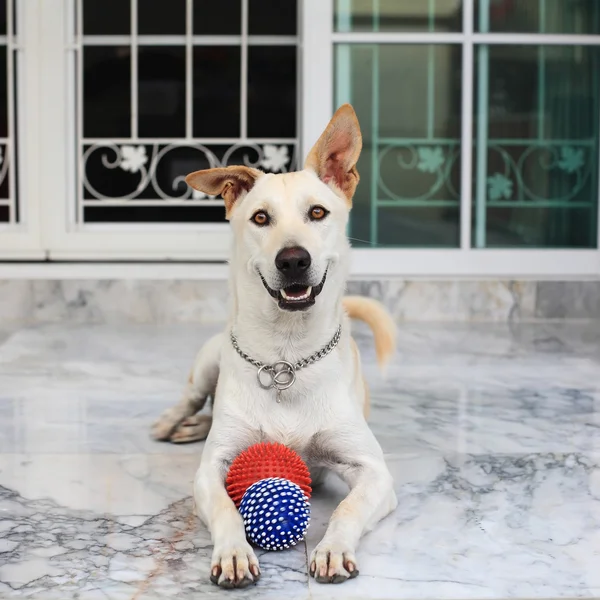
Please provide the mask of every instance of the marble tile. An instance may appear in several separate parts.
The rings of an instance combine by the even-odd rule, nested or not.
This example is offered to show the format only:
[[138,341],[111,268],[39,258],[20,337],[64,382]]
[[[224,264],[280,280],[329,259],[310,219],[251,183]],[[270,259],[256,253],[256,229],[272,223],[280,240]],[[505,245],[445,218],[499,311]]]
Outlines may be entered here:
[[[226,281],[160,280],[8,280],[0,281],[0,324],[32,324],[58,322],[86,324],[131,324],[222,323],[227,319],[229,289]],[[600,281],[570,281],[565,282],[496,280],[411,280],[387,278],[374,280],[355,280],[348,283],[348,292],[368,295],[383,301],[391,311],[398,323],[417,322],[519,322],[537,319],[600,319]]]
[[228,314],[228,285],[227,281],[163,280],[91,280],[6,280],[0,282],[0,322],[8,323],[15,322],[24,324],[58,322],[101,324],[144,323],[163,324],[187,322],[203,323],[224,322]]
[[[7,544],[4,554],[0,556],[0,593],[3,598],[28,597],[43,600],[63,600],[69,598],[122,600],[134,598],[156,600],[173,597],[184,599],[224,595],[206,579],[210,564],[210,540],[207,531],[199,526],[194,515],[191,498],[185,497],[146,517],[138,514],[120,518],[99,511],[68,509],[48,499],[33,500],[0,486],[0,505],[3,515],[1,539]],[[307,588],[304,550],[298,547],[291,551],[260,556],[262,571],[261,585],[244,592],[244,598],[292,598],[302,596]]]
[[0,344],[1,344],[13,333],[15,328],[14,326],[12,327],[4,325],[0,325]]
[[[600,455],[534,452],[530,454],[434,455],[388,455],[388,463],[395,478],[399,508],[364,539],[357,556],[361,573],[348,590],[344,585],[327,588],[310,581],[311,598],[433,598],[444,599],[467,598],[549,598],[594,597],[600,593],[600,575],[597,569],[599,555],[600,523],[598,496],[600,489]],[[344,494],[343,486],[330,482],[326,493],[314,507],[308,545],[316,544],[325,531],[328,517]]]
[[503,321],[526,319],[531,319],[534,315],[536,282],[451,280],[429,281],[419,280],[385,279],[366,281],[350,281],[348,287],[349,292],[374,297],[383,301],[399,323],[419,321]]
[[[331,512],[347,490],[332,476],[315,493],[308,539],[290,552],[260,554],[263,576],[257,587],[233,593],[233,597],[378,599],[589,598],[599,597],[600,483],[600,323],[402,324],[398,352],[384,380],[378,374],[368,331],[356,327],[374,402],[370,423],[382,446],[395,479],[399,508],[364,538],[358,553],[361,576],[340,586],[321,586],[307,576],[307,556],[322,535]],[[203,445],[174,446],[152,442],[147,434],[152,420],[178,397],[194,352],[218,325],[55,325],[7,331],[0,339],[0,598],[34,598],[39,600],[232,597],[207,581],[211,547],[207,532],[195,519],[189,493]]]
[[536,317],[550,319],[600,319],[600,281],[548,281],[538,283],[536,301]]
[[30,323],[34,313],[32,287],[31,282],[26,280],[0,280],[0,323],[2,327],[12,323],[19,324]]

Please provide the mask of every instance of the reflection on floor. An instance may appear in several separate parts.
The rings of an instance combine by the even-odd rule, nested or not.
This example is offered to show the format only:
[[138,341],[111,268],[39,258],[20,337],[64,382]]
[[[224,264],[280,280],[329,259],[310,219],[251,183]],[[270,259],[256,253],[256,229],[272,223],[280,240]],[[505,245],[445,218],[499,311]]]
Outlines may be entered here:
[[[246,598],[437,598],[441,599],[598,597],[600,584],[600,324],[529,325],[512,327],[499,325],[414,325],[401,328],[399,352],[385,382],[378,377],[369,340],[360,339],[373,394],[372,425],[385,451],[397,485],[399,509],[364,539],[358,554],[361,576],[340,586],[322,586],[307,577],[306,554],[322,536],[329,513],[344,494],[344,486],[331,477],[313,501],[313,518],[307,543],[287,552],[261,554],[263,577],[257,586],[234,595]],[[211,546],[207,533],[193,517],[190,489],[202,445],[174,446],[152,442],[147,435],[151,421],[179,395],[192,355],[214,328],[186,327],[38,327],[0,335],[0,598],[71,599],[184,599],[229,596],[207,582]]]

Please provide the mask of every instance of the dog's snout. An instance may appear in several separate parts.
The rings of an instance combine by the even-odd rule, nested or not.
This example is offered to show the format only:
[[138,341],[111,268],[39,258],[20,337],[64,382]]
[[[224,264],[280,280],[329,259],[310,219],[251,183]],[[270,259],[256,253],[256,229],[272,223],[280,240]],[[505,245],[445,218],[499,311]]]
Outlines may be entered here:
[[276,268],[289,279],[295,279],[301,277],[307,271],[311,264],[311,257],[308,251],[301,247],[292,247],[282,249],[277,255],[275,259]]

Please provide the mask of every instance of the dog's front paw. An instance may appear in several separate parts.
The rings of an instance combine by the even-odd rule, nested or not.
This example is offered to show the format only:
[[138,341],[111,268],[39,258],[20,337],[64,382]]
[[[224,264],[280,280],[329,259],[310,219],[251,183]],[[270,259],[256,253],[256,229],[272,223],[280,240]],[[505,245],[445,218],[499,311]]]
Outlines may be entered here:
[[210,430],[212,423],[212,417],[208,415],[193,415],[181,421],[169,438],[172,443],[187,443],[205,440]]
[[310,575],[316,579],[319,583],[342,583],[348,579],[356,577],[359,573],[353,548],[348,547],[338,543],[330,543],[324,540],[312,552],[310,564]]
[[223,588],[229,589],[246,587],[256,582],[260,577],[260,572],[258,560],[252,548],[246,541],[235,546],[215,548],[213,555],[211,566],[211,581]]
[[177,410],[173,407],[165,411],[156,422],[152,425],[151,432],[152,437],[156,440],[163,441],[168,441],[181,422],[185,419],[186,415]]

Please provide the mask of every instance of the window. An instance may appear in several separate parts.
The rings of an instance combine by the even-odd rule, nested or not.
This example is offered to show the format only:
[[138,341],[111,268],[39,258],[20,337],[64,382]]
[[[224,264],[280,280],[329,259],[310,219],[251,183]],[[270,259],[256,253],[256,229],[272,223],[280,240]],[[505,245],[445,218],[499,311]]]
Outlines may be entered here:
[[359,115],[364,140],[359,166],[361,177],[349,225],[355,274],[375,276],[597,276],[600,272],[599,226],[600,2],[596,0],[229,0],[210,2],[195,0],[68,0],[53,2],[0,1],[0,259],[43,259],[73,261],[225,261],[231,245],[222,200],[194,192],[184,183],[185,174],[204,168],[246,163],[277,174],[298,168],[339,104],[351,101]]
[[480,247],[597,248],[599,92],[600,47],[571,45],[552,46],[539,44],[526,46],[498,45],[477,47],[475,74],[476,97],[474,104],[475,175],[473,222],[473,247]]
[[[368,44],[364,45],[340,44],[336,49],[338,76],[337,88],[338,102],[351,101],[358,113],[362,128],[364,148],[358,168],[361,175],[361,182],[356,195],[352,215],[352,235],[357,246],[420,247],[456,247],[460,246],[461,84],[460,76],[461,46],[445,44]],[[349,74],[341,68],[343,64],[349,65]]]
[[16,19],[12,0],[0,1],[0,224],[17,225],[20,221],[19,200],[16,177],[16,92],[15,88],[16,78],[15,68],[16,64],[16,46],[15,31]]
[[79,167],[76,177],[74,224],[175,223],[222,223],[225,219],[222,201],[192,191],[184,182],[185,175],[193,170],[238,164],[257,166],[269,172],[284,172],[297,168],[297,35],[296,2],[288,1],[283,11],[265,0],[226,0],[208,5],[198,0],[177,0],[168,4],[151,0],[83,0],[73,6],[75,37],[72,88],[77,97],[76,111],[78,118],[75,134]]
[[363,128],[365,148],[359,166],[363,182],[358,193],[350,231],[357,245],[365,247],[495,249],[598,249],[598,142],[600,106],[600,4],[594,0],[469,0],[427,0],[335,0],[333,22],[335,104],[353,102]]

